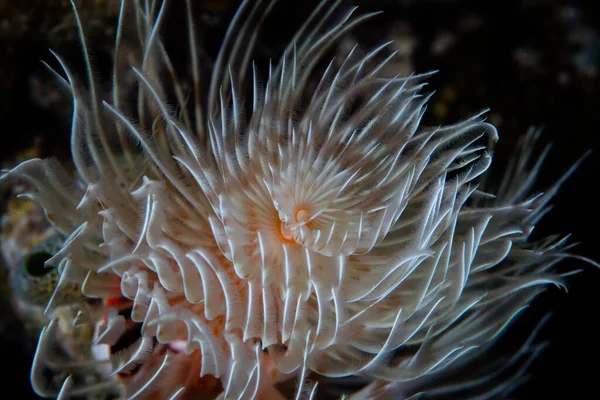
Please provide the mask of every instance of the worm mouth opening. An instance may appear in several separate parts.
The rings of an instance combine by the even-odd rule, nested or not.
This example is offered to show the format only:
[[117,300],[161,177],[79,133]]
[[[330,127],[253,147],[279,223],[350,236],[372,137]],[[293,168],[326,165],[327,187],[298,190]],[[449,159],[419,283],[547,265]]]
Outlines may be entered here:
[[309,211],[305,208],[300,208],[296,211],[295,216],[295,221],[298,223],[304,223],[308,222],[311,216],[310,217]]
[[278,219],[278,233],[281,240],[286,243],[295,244],[294,235],[292,229],[289,228],[286,223]]
[[35,277],[41,277],[47,274],[53,270],[53,268],[45,265],[45,262],[51,258],[53,255],[47,252],[39,251],[41,252],[35,252],[27,256],[24,262],[25,270],[28,275]]

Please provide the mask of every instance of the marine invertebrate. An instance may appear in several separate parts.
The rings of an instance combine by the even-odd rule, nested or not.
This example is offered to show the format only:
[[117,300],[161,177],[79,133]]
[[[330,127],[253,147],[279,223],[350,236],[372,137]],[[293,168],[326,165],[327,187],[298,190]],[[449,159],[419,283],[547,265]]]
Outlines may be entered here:
[[[12,310],[18,319],[14,323],[20,323],[24,329],[23,344],[35,344],[41,329],[53,319],[57,320],[56,345],[53,349],[52,365],[64,363],[75,365],[89,362],[93,355],[90,352],[95,328],[93,323],[72,324],[78,310],[87,306],[96,301],[82,295],[80,285],[74,283],[66,284],[60,294],[54,291],[61,276],[56,265],[44,265],[62,246],[65,237],[47,221],[43,209],[40,205],[19,196],[33,189],[27,185],[17,184],[10,188],[12,196],[0,221],[1,233],[0,239],[3,262],[2,267],[6,269],[8,279],[4,295],[9,299]],[[35,147],[27,150],[21,159],[26,159],[39,153]],[[53,309],[50,315],[45,314],[46,306],[52,298]],[[89,375],[94,375],[93,371],[86,371]]]
[[[79,19],[89,83],[82,85],[58,55],[67,78],[55,74],[74,97],[72,148],[75,177],[53,160],[32,159],[19,165],[4,176],[30,180],[39,190],[28,197],[43,204],[48,219],[67,237],[61,249],[45,263],[55,266],[62,275],[46,310],[52,315],[56,300],[70,284],[79,284],[84,295],[102,300],[83,304],[78,320],[97,322],[95,362],[84,364],[89,370],[111,370],[100,383],[71,374],[62,385],[42,380],[57,324],[53,322],[42,332],[32,376],[36,390],[46,396],[82,395],[102,391],[115,391],[127,398],[194,396],[199,392],[230,398],[281,398],[275,384],[288,379],[297,379],[296,397],[313,397],[318,386],[307,379],[311,371],[329,378],[361,376],[367,384],[354,398],[414,395],[434,379],[464,365],[491,342],[544,285],[562,281],[548,269],[568,255],[561,251],[562,238],[530,243],[527,238],[560,183],[540,196],[527,197],[538,166],[527,172],[530,147],[528,143],[495,197],[478,189],[478,182],[491,164],[490,148],[497,137],[496,129],[480,115],[447,127],[423,127],[421,121],[429,95],[421,94],[427,74],[389,77],[380,72],[395,54],[386,54],[386,43],[362,56],[352,49],[338,66],[330,62],[322,71],[318,64],[337,39],[370,15],[354,16],[355,9],[339,13],[338,2],[323,1],[291,40],[282,57],[270,65],[263,85],[257,67],[249,64],[258,27],[275,2],[243,3],[232,23],[214,67],[207,93],[201,91],[193,20],[190,11],[188,22],[193,87],[188,96],[159,36],[167,5],[123,1],[117,33],[112,101],[101,101]],[[251,102],[241,102],[247,76],[251,81]],[[75,365],[49,366],[64,378]],[[140,85],[130,93],[126,82],[133,76]],[[140,47],[132,54],[121,47],[131,42]],[[131,71],[123,76],[122,62],[131,63]],[[124,29],[129,20],[137,29]]]
[[[48,321],[43,315],[43,311],[54,290],[60,276],[56,268],[45,268],[43,263],[59,250],[65,238],[46,220],[43,208],[37,204],[19,196],[33,189],[22,184],[17,184],[10,188],[10,199],[6,207],[5,213],[0,220],[0,249],[8,277],[7,290],[12,293],[12,307],[24,320],[25,324],[32,335],[37,336],[42,326],[46,325]],[[66,291],[64,299],[59,299],[58,303],[67,304],[80,300],[86,301],[80,293],[79,287],[72,286],[70,291]],[[29,149],[21,156],[22,160],[39,155],[35,149]]]

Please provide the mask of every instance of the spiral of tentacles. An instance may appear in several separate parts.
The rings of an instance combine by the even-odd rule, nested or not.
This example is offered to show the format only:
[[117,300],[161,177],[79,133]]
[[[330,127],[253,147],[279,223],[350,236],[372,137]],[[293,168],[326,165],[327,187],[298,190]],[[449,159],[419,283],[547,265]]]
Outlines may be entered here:
[[[57,266],[61,275],[53,299],[71,284],[80,284],[84,295],[103,301],[85,306],[77,318],[97,324],[94,346],[97,365],[110,370],[107,381],[90,384],[70,375],[60,393],[78,395],[104,390],[120,391],[126,398],[189,396],[212,376],[215,391],[223,398],[281,398],[274,385],[289,378],[298,379],[297,396],[313,397],[317,386],[307,381],[311,370],[325,377],[361,376],[367,379],[366,393],[389,390],[409,396],[410,390],[472,358],[547,284],[560,282],[546,270],[566,255],[557,250],[562,241],[527,244],[527,238],[556,188],[539,197],[525,198],[536,172],[523,168],[530,156],[527,151],[497,198],[478,190],[478,180],[491,164],[490,147],[497,137],[495,128],[479,115],[451,126],[432,128],[421,124],[428,96],[422,94],[426,75],[388,77],[381,73],[393,57],[383,45],[363,55],[353,48],[337,67],[332,62],[321,71],[318,63],[341,35],[370,15],[355,16],[323,1],[293,38],[280,60],[270,65],[264,85],[250,58],[257,28],[274,3],[242,4],[232,23],[212,75],[206,103],[202,100],[192,11],[188,19],[193,89],[187,97],[159,34],[167,6],[123,1],[117,33],[112,101],[101,102],[82,31],[89,85],[82,85],[58,55],[67,79],[55,73],[74,98],[72,150],[76,173],[73,177],[54,160],[27,160],[3,176],[27,179],[39,189],[28,197],[43,204],[47,217],[68,239],[47,264]],[[42,372],[56,326],[52,324],[42,334],[33,374],[36,391],[48,396],[58,395],[60,385],[43,381]],[[241,101],[247,69],[251,70],[252,96],[248,103]],[[125,59],[128,33],[141,48]],[[127,85],[133,75],[138,83],[133,103]],[[132,63],[125,74],[122,63]],[[52,298],[46,311],[52,315]]]

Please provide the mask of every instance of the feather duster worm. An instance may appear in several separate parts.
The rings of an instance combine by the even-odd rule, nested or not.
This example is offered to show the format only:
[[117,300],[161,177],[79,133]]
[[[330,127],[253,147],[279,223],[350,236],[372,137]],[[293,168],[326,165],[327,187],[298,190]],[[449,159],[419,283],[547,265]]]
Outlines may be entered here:
[[[62,275],[45,311],[51,318],[63,291],[76,284],[90,301],[76,304],[81,308],[76,320],[97,325],[88,363],[57,363],[51,358],[60,328],[55,321],[42,331],[32,373],[34,388],[43,396],[63,398],[109,392],[127,398],[198,398],[202,396],[229,399],[284,398],[275,385],[290,378],[296,381],[295,398],[315,398],[319,380],[322,387],[349,377],[364,386],[349,398],[408,398],[435,387],[440,378],[460,370],[484,350],[503,329],[547,284],[561,285],[561,278],[548,270],[567,255],[560,237],[532,243],[527,239],[562,180],[543,194],[528,195],[540,163],[528,170],[531,145],[539,133],[532,131],[497,194],[489,195],[478,186],[488,168],[497,131],[479,115],[451,126],[425,128],[421,123],[429,96],[422,93],[427,75],[389,77],[381,72],[394,56],[384,44],[363,55],[352,49],[341,62],[320,68],[326,54],[346,32],[370,16],[338,11],[339,2],[323,1],[292,38],[280,59],[270,64],[264,85],[251,58],[258,28],[275,3],[258,0],[254,6],[244,1],[230,25],[207,88],[201,86],[195,27],[188,0],[189,51],[192,89],[186,90],[160,37],[168,2],[123,1],[116,36],[111,101],[101,101],[81,22],[77,16],[87,69],[87,84],[82,84],[57,54],[65,75],[54,74],[74,98],[71,149],[76,172],[72,175],[54,160],[33,159],[22,163],[2,177],[25,179],[38,188],[27,196],[43,205],[48,219],[68,239],[46,265],[55,266]],[[482,370],[483,377],[462,384],[464,388],[483,383],[489,396],[507,389],[507,385],[485,386],[497,370]],[[528,342],[506,365],[537,349]],[[253,90],[249,102],[241,101],[248,79]],[[445,393],[458,387],[435,388],[431,394]],[[93,369],[95,380],[85,373]]]

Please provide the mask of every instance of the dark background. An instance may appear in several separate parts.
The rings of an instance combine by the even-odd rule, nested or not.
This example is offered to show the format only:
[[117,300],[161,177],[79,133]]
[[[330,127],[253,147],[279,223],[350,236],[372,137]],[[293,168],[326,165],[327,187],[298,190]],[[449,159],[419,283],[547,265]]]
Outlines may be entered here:
[[[430,81],[430,87],[437,91],[431,102],[425,122],[433,124],[453,122],[490,107],[489,119],[499,127],[500,140],[496,148],[493,175],[497,177],[520,136],[532,125],[546,127],[542,142],[553,142],[553,149],[539,178],[539,190],[552,183],[589,149],[595,150],[562,188],[554,202],[555,208],[535,230],[538,237],[553,233],[573,234],[572,241],[581,242],[575,252],[599,261],[598,229],[600,224],[597,191],[600,169],[600,76],[600,14],[592,11],[593,1],[509,0],[505,1],[401,0],[378,1],[356,0],[362,10],[381,9],[386,13],[353,32],[353,37],[365,43],[377,44],[389,39],[393,28],[408,47],[406,63],[417,71],[440,70]],[[0,153],[5,168],[19,151],[32,144],[37,136],[47,154],[66,154],[69,130],[68,102],[56,96],[52,77],[41,67],[39,60],[51,60],[48,48],[56,49],[61,54],[74,55],[79,51],[69,9],[60,1],[0,1],[0,21],[7,21],[0,30],[0,125],[2,141]],[[514,323],[505,340],[527,332],[535,321],[550,310],[554,315],[539,335],[539,340],[552,343],[529,370],[530,380],[514,393],[513,399],[572,398],[598,398],[597,380],[600,349],[598,330],[600,271],[577,260],[563,262],[564,270],[582,268],[584,272],[568,280],[569,293],[552,288],[535,301],[530,310]],[[0,306],[0,350],[4,363],[0,379],[13,394],[10,398],[33,398],[28,377],[33,345],[26,341],[17,321],[4,300]],[[82,5],[82,14],[90,24],[90,38],[100,73],[110,64],[111,30],[119,6],[114,1],[106,0]],[[261,47],[276,49],[315,5],[314,1],[281,0],[282,4],[268,21]],[[199,1],[195,9],[204,23],[205,45],[208,57],[216,52],[236,1]]]

